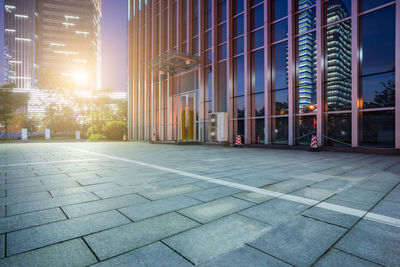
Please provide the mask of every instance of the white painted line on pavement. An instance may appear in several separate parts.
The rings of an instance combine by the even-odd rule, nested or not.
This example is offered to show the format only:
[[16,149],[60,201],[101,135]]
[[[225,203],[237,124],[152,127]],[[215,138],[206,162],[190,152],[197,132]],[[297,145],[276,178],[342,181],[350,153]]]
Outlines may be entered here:
[[22,166],[39,165],[45,165],[59,163],[70,163],[77,162],[92,161],[99,160],[101,159],[96,159],[90,158],[92,159],[85,159],[67,160],[52,161],[44,162],[36,162],[26,163],[12,164],[0,165],[0,167],[13,167]]
[[148,163],[100,153],[74,148],[68,148],[68,149],[105,157],[116,160],[132,163],[139,165],[164,171],[173,173],[192,178],[226,186],[253,192],[295,202],[317,207],[320,208],[333,211],[358,217],[366,216],[363,218],[373,221],[393,226],[400,228],[400,219],[395,218],[368,212],[363,210],[355,209],[339,205],[324,202],[320,202],[315,200],[297,196],[290,195],[268,190],[236,183],[187,172]]

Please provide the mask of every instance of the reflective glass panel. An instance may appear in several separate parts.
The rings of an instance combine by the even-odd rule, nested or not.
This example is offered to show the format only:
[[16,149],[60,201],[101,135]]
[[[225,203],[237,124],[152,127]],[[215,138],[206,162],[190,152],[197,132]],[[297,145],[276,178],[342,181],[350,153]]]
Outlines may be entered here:
[[255,94],[250,96],[252,105],[251,117],[259,117],[264,116],[264,109],[265,111],[264,104],[264,94],[262,93],[258,93],[260,94]]
[[234,0],[233,7],[233,15],[238,14],[244,11],[244,1],[246,0]]
[[315,29],[316,25],[316,15],[315,8],[311,8],[297,15],[296,16],[297,29],[296,29],[298,34],[300,34]]
[[331,0],[327,2],[326,2],[324,6],[325,10],[325,23],[327,24],[332,23],[336,21],[341,20],[350,16],[351,16],[351,0]]
[[263,46],[264,44],[264,29],[261,29],[251,33],[251,49],[255,49]]
[[217,8],[218,12],[217,17],[218,23],[225,21],[227,17],[226,16],[226,0],[218,0],[218,3]]
[[233,121],[234,127],[234,140],[232,141],[235,141],[236,137],[236,135],[240,135],[242,139],[242,143],[244,143],[244,120],[235,120]]
[[366,146],[374,146],[389,147],[393,147],[395,143],[395,120],[394,111],[381,111],[379,112],[365,112],[361,113],[361,145]]
[[244,37],[239,37],[241,38],[234,39],[234,45],[233,43],[234,49],[234,55],[238,55],[239,54],[244,53]]
[[234,96],[237,96],[244,95],[244,56],[241,56],[234,58],[234,93],[233,91]]
[[288,24],[286,19],[272,25],[272,42],[275,42],[288,37]]
[[361,57],[361,75],[365,75],[389,71],[394,71],[395,63],[395,5],[393,5],[362,16],[361,17],[361,49],[360,53]]
[[262,2],[264,1],[262,0],[252,0],[250,1],[251,5],[252,6],[253,6]]
[[256,144],[264,144],[264,119],[252,119],[251,122],[251,143]]
[[288,88],[288,42],[286,41],[272,46],[272,63],[273,69],[272,76],[273,74],[272,81],[272,90],[282,89],[284,88]]
[[235,97],[234,100],[234,118],[244,118],[245,114],[244,96],[240,96],[242,97]]
[[218,60],[223,60],[227,58],[227,45],[225,44],[218,46]]
[[327,111],[331,111],[350,110],[351,108],[351,79],[345,79],[343,80],[339,80],[327,82],[325,84],[325,102],[326,100]]
[[211,30],[207,32],[206,32],[204,36],[205,36],[205,48],[207,49],[212,47],[212,31]]
[[252,88],[251,92],[253,93],[264,92],[264,49],[261,49],[251,53],[251,88]]
[[385,4],[394,1],[392,0],[362,0],[360,1],[361,11],[365,11],[371,9]]
[[298,116],[300,117],[296,117],[296,144],[301,145],[310,145],[312,134],[316,132],[316,126],[317,122],[316,120],[316,116]]
[[211,28],[212,24],[212,0],[206,0],[205,3],[205,29],[207,29]]
[[258,28],[264,25],[264,6],[262,5],[260,5],[255,8],[251,9],[250,20],[251,31],[252,30]]
[[325,124],[327,136],[332,139],[324,138],[325,145],[334,146],[347,146],[351,145],[351,113],[345,114],[330,114],[325,116],[326,120],[326,124]]
[[288,119],[287,117],[283,117],[281,118],[272,118],[271,121],[271,142],[274,144],[287,144],[288,142]]
[[361,95],[363,102],[362,109],[370,108],[391,107],[395,106],[395,75],[394,71],[389,73],[369,76],[365,76],[361,78]]
[[226,23],[223,24],[218,27],[217,35],[218,41],[218,43],[221,43],[226,42],[227,38],[227,27]]
[[274,21],[287,16],[288,15],[287,4],[288,3],[287,1],[277,0],[272,0],[272,4],[271,2],[273,12],[272,13],[272,21]]
[[282,89],[284,90],[280,90],[272,91],[271,94],[272,100],[271,98],[272,109],[273,115],[284,115],[288,114],[288,90],[286,89]]
[[233,20],[233,37],[236,37],[242,35],[244,32],[244,23],[243,18],[244,20],[244,15],[242,15],[235,17]]

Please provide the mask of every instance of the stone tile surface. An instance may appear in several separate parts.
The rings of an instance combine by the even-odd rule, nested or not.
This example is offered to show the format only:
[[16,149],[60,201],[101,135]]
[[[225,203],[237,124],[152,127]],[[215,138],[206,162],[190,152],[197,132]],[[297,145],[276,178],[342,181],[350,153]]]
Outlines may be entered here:
[[344,252],[336,249],[331,249],[328,253],[323,256],[315,265],[315,266],[320,267],[341,267],[345,266],[360,267],[376,267],[381,266],[374,263],[367,261],[363,259]]

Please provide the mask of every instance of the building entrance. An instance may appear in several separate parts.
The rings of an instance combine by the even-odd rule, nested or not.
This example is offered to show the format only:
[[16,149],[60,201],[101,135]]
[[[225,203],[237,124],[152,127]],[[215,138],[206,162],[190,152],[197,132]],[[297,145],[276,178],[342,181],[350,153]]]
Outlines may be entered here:
[[196,103],[195,99],[196,95],[194,91],[190,93],[187,93],[179,96],[179,139],[181,141],[192,141],[196,140],[196,131],[195,133],[196,127]]

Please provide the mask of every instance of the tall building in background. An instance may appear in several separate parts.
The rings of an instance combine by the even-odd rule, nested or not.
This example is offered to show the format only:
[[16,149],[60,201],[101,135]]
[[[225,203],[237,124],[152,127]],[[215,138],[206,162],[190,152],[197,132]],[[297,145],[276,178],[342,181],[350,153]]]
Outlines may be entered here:
[[2,67],[1,71],[2,73],[0,83],[15,83],[17,88],[24,89],[33,88],[35,85],[35,5],[34,1],[18,0],[1,0],[2,7],[0,9],[0,17],[2,21],[0,24],[2,38],[0,38],[0,46],[2,55],[0,56]]
[[100,73],[99,69],[100,61],[100,29],[101,7],[101,0],[61,0],[57,1],[51,0],[36,0],[36,28],[37,36],[36,63],[38,67],[39,79],[44,76],[50,74],[61,80],[66,80],[70,76],[77,72],[84,72],[89,75],[93,88],[97,88]]

